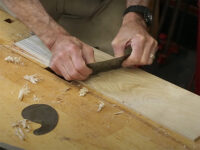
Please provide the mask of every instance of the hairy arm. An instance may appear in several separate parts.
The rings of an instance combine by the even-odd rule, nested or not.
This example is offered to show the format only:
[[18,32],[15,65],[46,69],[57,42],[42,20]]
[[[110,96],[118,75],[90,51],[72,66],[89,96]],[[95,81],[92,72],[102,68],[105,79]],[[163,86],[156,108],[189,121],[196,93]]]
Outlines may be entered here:
[[86,64],[94,62],[94,55],[93,48],[76,38],[72,36],[66,31],[50,17],[43,7],[39,0],[2,0],[6,5],[16,16],[18,18],[36,34],[52,52],[52,55],[50,67],[59,75],[63,75],[65,79],[70,80],[85,80],[93,71],[87,67]]
[[153,0],[127,0],[127,7],[134,5],[140,5],[144,6],[149,7],[152,1]]
[[12,12],[16,14],[17,18],[18,18],[27,26],[37,35],[38,35],[43,42],[49,47],[51,47],[53,41],[52,37],[55,37],[55,35],[60,33],[67,34],[67,32],[52,19],[47,13],[39,1],[40,0],[3,0],[3,1],[6,5]]

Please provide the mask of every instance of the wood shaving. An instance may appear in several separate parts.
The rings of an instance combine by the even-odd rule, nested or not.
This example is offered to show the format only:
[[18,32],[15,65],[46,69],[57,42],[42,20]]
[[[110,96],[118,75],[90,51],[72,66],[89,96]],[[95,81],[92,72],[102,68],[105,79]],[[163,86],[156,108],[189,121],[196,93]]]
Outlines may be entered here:
[[19,138],[20,140],[24,141],[25,140],[25,136],[24,133],[21,128],[17,127],[15,129],[15,133]]
[[62,103],[63,101],[63,99],[59,98],[57,98],[56,101],[58,103]]
[[112,107],[116,107],[117,105],[116,104],[112,104]]
[[15,130],[15,133],[19,138],[20,139],[24,141],[25,139],[25,135],[23,131],[24,130],[27,132],[29,132],[31,128],[30,127],[29,123],[30,123],[27,119],[23,119],[23,120],[18,121],[12,124],[12,126]]
[[121,111],[114,113],[114,115],[118,115],[124,113],[124,111]]
[[66,93],[68,91],[72,88],[69,87],[68,86],[65,90]]
[[105,105],[104,102],[100,102],[98,107],[97,112],[99,112],[103,109]]
[[21,62],[21,58],[19,57],[7,56],[4,60],[7,62],[16,64],[20,64],[23,65],[23,62]]
[[17,32],[16,36],[21,37],[23,37],[23,35],[18,33]]
[[39,98],[35,95],[33,95],[33,101],[38,102],[39,100]]
[[34,75],[25,75],[24,78],[25,80],[29,81],[34,84],[38,84],[36,83],[40,81],[40,79],[39,79],[37,74],[32,74]]
[[24,96],[29,94],[30,92],[30,87],[29,89],[28,85],[23,85],[25,86],[21,89],[20,90],[18,96],[18,98],[21,102],[23,100]]
[[84,88],[81,88],[79,92],[79,96],[83,97],[84,96],[89,92],[87,88],[83,87]]

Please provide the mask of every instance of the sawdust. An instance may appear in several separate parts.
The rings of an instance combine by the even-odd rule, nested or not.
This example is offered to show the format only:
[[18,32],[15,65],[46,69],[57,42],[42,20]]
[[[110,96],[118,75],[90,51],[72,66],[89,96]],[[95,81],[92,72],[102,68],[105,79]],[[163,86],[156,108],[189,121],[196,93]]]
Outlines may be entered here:
[[38,102],[39,102],[39,98],[35,95],[33,95],[33,101]]
[[84,96],[89,92],[87,88],[83,87],[84,88],[81,88],[79,92],[79,96],[83,97]]
[[100,102],[98,107],[97,112],[103,111],[102,110],[105,106],[104,102]]
[[25,136],[24,131],[26,132],[30,132],[31,128],[29,124],[31,123],[26,119],[25,119],[18,121],[12,124],[12,126],[15,130],[16,137],[17,135],[19,139],[24,141],[25,140]]
[[28,95],[30,93],[30,89],[27,84],[23,86],[22,89],[20,89],[18,96],[18,100],[22,101],[25,95]]
[[36,84],[41,80],[38,76],[37,74],[32,74],[34,75],[25,75],[24,78],[26,80],[32,83],[32,84]]
[[24,63],[22,62],[20,57],[7,56],[4,60],[9,63],[17,64],[22,65],[24,65]]
[[67,87],[64,92],[66,92],[70,90],[72,88],[68,87]]

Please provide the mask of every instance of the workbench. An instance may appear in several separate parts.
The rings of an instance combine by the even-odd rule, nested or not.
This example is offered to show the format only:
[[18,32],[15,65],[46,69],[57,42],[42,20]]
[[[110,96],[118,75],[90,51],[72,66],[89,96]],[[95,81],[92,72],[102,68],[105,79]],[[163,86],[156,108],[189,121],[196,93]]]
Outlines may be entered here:
[[[81,149],[94,150],[100,149],[109,150],[165,150],[200,149],[200,140],[193,141],[158,124],[119,103],[95,90],[88,87],[89,92],[86,96],[82,97],[79,96],[79,90],[85,85],[75,82],[68,82],[49,72],[35,63],[27,59],[12,51],[11,46],[12,48],[14,42],[18,41],[30,36],[30,31],[21,23],[16,19],[11,17],[0,10],[0,26],[2,27],[0,33],[0,113],[1,124],[0,125],[0,142],[5,143],[28,150],[62,150],[66,149],[75,150],[83,150]],[[11,124],[22,119],[21,112],[27,106],[38,103],[43,104],[47,104],[53,107],[59,113],[59,121],[55,129],[47,134],[39,136],[34,135],[32,132],[26,134],[26,141],[21,140],[16,136]],[[25,97],[23,101],[19,101],[17,98],[19,90],[25,85],[23,84],[28,84],[31,89],[31,93]],[[37,85],[31,84],[22,77],[27,74],[38,74],[42,79]],[[19,56],[24,63],[24,66],[8,63],[3,59],[8,56]],[[101,112],[97,112],[99,102],[104,102],[105,106]],[[35,123],[31,123],[31,128],[35,129],[39,127],[39,125]],[[35,93],[40,100],[37,102],[32,100]],[[118,115],[112,115],[121,111],[125,112]],[[5,22],[6,19],[10,19],[10,21]]]

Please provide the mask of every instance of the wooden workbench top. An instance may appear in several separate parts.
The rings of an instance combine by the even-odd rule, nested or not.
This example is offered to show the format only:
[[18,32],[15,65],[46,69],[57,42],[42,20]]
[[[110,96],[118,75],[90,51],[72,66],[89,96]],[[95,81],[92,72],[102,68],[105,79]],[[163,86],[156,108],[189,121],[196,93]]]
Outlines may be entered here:
[[[114,101],[91,89],[89,89],[89,93],[83,97],[79,97],[79,91],[82,86],[81,84],[69,83],[61,79],[32,62],[22,57],[21,59],[24,63],[24,65],[19,65],[6,62],[4,58],[8,56],[15,56],[19,57],[19,55],[10,50],[8,47],[13,45],[13,41],[17,41],[26,37],[30,34],[27,29],[15,19],[0,11],[0,17],[1,21],[8,18],[14,19],[13,27],[13,31],[8,30],[6,36],[4,32],[0,31],[0,82],[0,116],[1,120],[0,129],[0,144],[1,142],[29,150],[46,150],[44,149],[52,150],[56,149],[61,150],[67,149],[74,150],[84,149],[91,150],[99,149],[118,150],[159,150],[164,149],[168,150],[179,149],[200,149],[198,140],[194,142],[157,124],[116,102],[116,106],[113,105]],[[25,107],[36,103],[43,104],[47,104],[53,107],[59,114],[59,120],[58,124],[54,130],[47,134],[39,136],[34,135],[32,131],[29,133],[25,133],[26,139],[25,141],[20,140],[15,134],[15,132],[11,125],[15,122],[22,119],[21,112]],[[43,79],[38,84],[34,85],[23,79],[23,75],[27,75],[36,74]],[[30,94],[24,97],[23,102],[17,99],[19,90],[27,83],[31,90]],[[105,102],[105,107],[101,112],[97,112],[98,106],[100,102]],[[34,123],[30,123],[33,130],[38,128],[38,124]],[[36,102],[33,99],[35,94],[40,100]],[[124,113],[117,115],[113,114],[124,110]],[[7,27],[6,25],[3,26],[5,31]],[[71,90],[66,91],[69,87]]]

